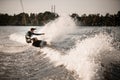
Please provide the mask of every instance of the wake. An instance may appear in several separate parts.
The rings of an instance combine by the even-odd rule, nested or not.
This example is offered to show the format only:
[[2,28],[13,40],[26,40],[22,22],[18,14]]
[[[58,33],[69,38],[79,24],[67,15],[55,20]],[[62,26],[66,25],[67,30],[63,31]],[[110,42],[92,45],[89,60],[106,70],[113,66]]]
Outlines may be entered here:
[[[111,41],[112,43],[112,38],[108,35],[106,35],[101,33],[99,34],[98,34],[91,38],[86,38],[86,39],[81,41],[77,41],[75,47],[69,50],[70,51],[66,53],[68,54],[63,55],[62,53],[58,51],[53,49],[47,48],[42,49],[42,50],[46,56],[46,57],[50,58],[51,62],[52,62],[56,65],[55,66],[63,65],[69,70],[75,72],[78,76],[79,74],[79,76],[78,80],[80,79],[81,80],[101,80],[101,79],[103,76],[99,74],[103,74],[105,68],[103,68],[102,67],[102,65],[107,66],[112,62],[116,61],[120,61],[120,54],[119,54],[120,52],[113,47],[112,46]],[[101,71],[101,67],[102,69]]]

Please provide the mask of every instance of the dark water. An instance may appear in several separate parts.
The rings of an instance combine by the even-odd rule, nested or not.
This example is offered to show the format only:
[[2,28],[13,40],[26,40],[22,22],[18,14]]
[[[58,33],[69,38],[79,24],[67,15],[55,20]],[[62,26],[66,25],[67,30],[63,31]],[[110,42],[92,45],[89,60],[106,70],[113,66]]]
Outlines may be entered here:
[[0,53],[0,80],[47,80],[51,79],[62,80],[75,80],[72,74],[72,73],[65,69],[65,67],[61,65],[62,66],[54,67],[52,63],[49,62],[49,59],[43,57],[46,55],[42,55],[41,52],[37,52],[29,50],[26,51],[14,54],[12,54]]

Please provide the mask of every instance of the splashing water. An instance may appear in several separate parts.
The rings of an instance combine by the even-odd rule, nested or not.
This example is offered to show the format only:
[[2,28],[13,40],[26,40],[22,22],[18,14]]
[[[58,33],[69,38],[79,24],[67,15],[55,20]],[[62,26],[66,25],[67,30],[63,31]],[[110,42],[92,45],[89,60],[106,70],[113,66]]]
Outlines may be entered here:
[[66,34],[68,34],[74,32],[76,28],[75,24],[72,19],[68,16],[63,16],[59,18],[53,22],[48,23],[41,31],[40,29],[40,32],[44,32],[45,34],[45,36],[44,37],[47,42],[59,42],[63,40]]
[[22,44],[26,44],[25,37],[26,36],[19,34],[21,33],[14,33],[9,36],[10,40],[11,40],[22,43]]
[[[76,37],[76,43],[75,47],[69,50],[70,51],[65,54],[67,55],[61,55],[62,53],[60,51],[54,50],[47,48],[42,49],[45,54],[47,53],[46,57],[49,57],[52,63],[53,62],[54,62],[56,66],[61,65],[61,64],[65,66],[66,66],[67,69],[76,72],[78,74],[80,79],[83,80],[99,80],[103,77],[98,74],[102,74],[104,71],[104,69],[100,71],[101,67],[101,65],[109,65],[110,63],[110,62],[118,60],[119,61],[120,56],[119,54],[120,52],[115,49],[114,48],[111,43],[112,43],[113,38],[107,34],[106,34],[102,32],[98,34],[97,33],[94,37],[83,39],[85,40],[80,41],[78,37]],[[74,33],[76,29],[74,22],[69,18],[67,18],[61,17],[53,23],[51,23],[45,26],[45,28],[43,28],[43,31],[44,33],[45,31],[47,40],[53,42],[51,41],[59,42],[62,38],[64,42],[64,35],[67,35],[69,33]],[[113,54],[116,53],[117,55]],[[114,56],[115,58],[112,57]],[[67,26],[69,27],[66,27]]]
[[[115,56],[114,51],[115,53],[115,49],[114,49],[111,44],[112,40],[113,39],[109,36],[101,33],[99,34],[98,34],[91,38],[88,38],[84,40],[76,42],[76,46],[72,49],[65,55],[60,55],[62,54],[58,51],[56,51],[46,48],[43,49],[44,53],[47,53],[46,57],[49,57],[52,63],[53,61],[55,65],[56,66],[61,65],[61,64],[65,66],[66,66],[67,69],[75,72],[79,75],[80,80],[100,80],[100,78],[103,77],[98,75],[101,73],[97,74],[97,73],[101,67],[101,64],[108,65],[111,61],[115,60],[120,60],[119,58],[120,58],[119,56],[118,59],[116,59],[116,57],[119,55],[120,56],[118,53],[120,52],[117,52],[118,55]],[[104,72],[102,71],[100,72],[102,73]],[[113,58],[114,56],[115,58]]]

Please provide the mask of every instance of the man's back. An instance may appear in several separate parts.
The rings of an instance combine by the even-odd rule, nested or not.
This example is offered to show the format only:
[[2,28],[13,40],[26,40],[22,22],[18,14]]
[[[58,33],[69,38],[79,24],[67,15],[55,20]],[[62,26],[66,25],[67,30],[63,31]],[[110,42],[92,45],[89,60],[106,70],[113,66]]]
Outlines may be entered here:
[[26,41],[27,43],[31,43],[31,37],[33,33],[30,31],[28,31],[25,36]]

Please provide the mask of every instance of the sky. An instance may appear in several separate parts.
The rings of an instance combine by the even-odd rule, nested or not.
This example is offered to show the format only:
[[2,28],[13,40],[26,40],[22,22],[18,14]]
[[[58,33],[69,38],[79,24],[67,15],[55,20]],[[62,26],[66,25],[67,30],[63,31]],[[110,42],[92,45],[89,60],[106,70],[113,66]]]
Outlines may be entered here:
[[[120,12],[120,0],[22,0],[24,8],[24,12],[29,13],[38,13],[47,11],[51,11],[51,5],[55,5],[56,7],[56,13],[61,14],[65,14],[63,13],[69,14],[76,13],[80,15],[85,14],[95,14],[99,13],[103,15],[107,14],[105,13],[116,14],[119,10]],[[12,15],[13,14],[17,14],[23,12],[21,5],[20,0],[0,0],[0,13],[7,13]]]

